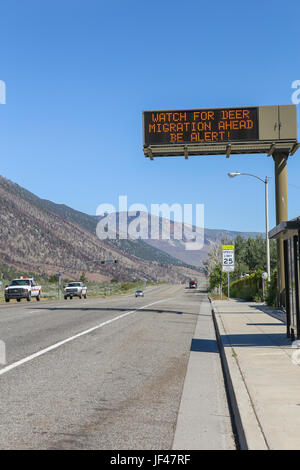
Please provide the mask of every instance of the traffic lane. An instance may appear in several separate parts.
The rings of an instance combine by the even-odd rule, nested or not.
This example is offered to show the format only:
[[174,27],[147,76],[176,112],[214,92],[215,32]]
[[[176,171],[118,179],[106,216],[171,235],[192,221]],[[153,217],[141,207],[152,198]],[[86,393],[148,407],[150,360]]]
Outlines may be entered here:
[[[16,301],[12,301],[9,303],[0,303],[0,323],[2,319],[9,318],[14,312],[17,314],[21,312],[28,312],[32,308],[37,308],[41,306],[45,307],[58,306],[65,306],[66,302],[68,302],[71,300],[46,300],[42,299],[38,303],[33,297],[29,303],[24,299],[19,303]],[[80,299],[76,297],[71,301],[87,302],[91,302],[103,300],[103,301],[110,300],[118,300],[121,298],[125,298],[130,297],[135,294],[133,292],[126,294],[117,294],[107,298],[99,297],[90,297],[88,295],[87,299]],[[168,289],[168,286],[164,285],[158,286],[150,286],[143,290],[147,295],[153,291],[158,292]]]
[[181,289],[172,300],[162,299],[161,303],[147,309],[138,311],[59,348],[5,374],[0,377],[1,396],[0,413],[0,448],[5,449],[94,449],[171,449],[188,359],[199,308],[198,299],[189,298],[188,305]]
[[52,303],[48,306],[42,305],[32,309],[15,312],[15,316],[2,317],[0,323],[0,339],[5,342],[6,348],[6,363],[10,364],[49,346],[92,327],[126,312],[140,308],[148,304],[164,298],[170,295],[178,289],[177,287],[153,290],[150,294],[143,298],[135,298],[134,295],[128,296],[123,296],[116,299],[97,299],[81,302],[81,300],[61,303]]
[[[7,307],[2,306],[0,310],[0,328],[7,323],[19,322],[23,319],[27,319],[33,316],[36,320],[39,316],[50,314],[60,311],[82,310],[90,308],[91,310],[100,305],[114,305],[114,304],[126,307],[129,302],[134,301],[135,297],[134,293],[129,293],[131,294],[118,295],[107,298],[91,298],[86,300],[84,299],[74,298],[73,300],[53,301],[47,301],[36,303],[16,303]],[[169,288],[160,286],[158,287],[150,288],[145,293],[145,298],[141,297],[138,301],[146,301],[150,295],[150,299],[157,298]]]
[[7,356],[7,361],[10,363],[36,351],[53,343],[61,340],[70,335],[75,334],[85,329],[93,326],[103,320],[107,319],[111,316],[116,316],[130,309],[139,308],[150,301],[154,301],[164,296],[164,292],[169,289],[157,289],[144,299],[135,299],[134,295],[128,296],[121,296],[117,299],[95,299],[83,302],[75,301],[60,303],[51,303],[48,307],[45,305],[21,310],[18,305],[15,315],[10,315],[7,317],[1,316],[0,327],[0,339],[6,342]]

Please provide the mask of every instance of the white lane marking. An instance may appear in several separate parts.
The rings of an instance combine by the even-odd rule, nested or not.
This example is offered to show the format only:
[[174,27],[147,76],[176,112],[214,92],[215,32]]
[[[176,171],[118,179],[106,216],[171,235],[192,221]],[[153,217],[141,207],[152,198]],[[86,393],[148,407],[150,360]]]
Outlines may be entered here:
[[172,299],[171,297],[166,299],[162,299],[139,308],[127,312],[104,322],[89,329],[75,335],[66,339],[56,343],[33,354],[11,364],[1,369],[0,370],[0,376],[24,364],[57,348],[80,337],[88,334],[102,327],[112,323],[133,313],[146,308],[152,305]]

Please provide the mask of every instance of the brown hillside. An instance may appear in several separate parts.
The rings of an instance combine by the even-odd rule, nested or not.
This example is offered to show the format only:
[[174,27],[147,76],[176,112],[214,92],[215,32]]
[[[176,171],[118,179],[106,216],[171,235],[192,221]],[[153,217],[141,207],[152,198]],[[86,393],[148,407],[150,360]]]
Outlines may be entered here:
[[[47,202],[0,176],[0,261],[23,270],[41,273],[53,274],[70,266],[78,266],[78,272],[85,271],[90,274],[90,278],[102,280],[114,277],[120,280],[129,280],[145,278],[151,280],[179,282],[199,273],[187,268],[174,265],[148,261],[127,253],[117,247],[100,240],[93,233],[67,216],[60,215],[50,208],[53,203]],[[113,258],[118,259],[118,264],[98,265],[84,264],[87,260]]]

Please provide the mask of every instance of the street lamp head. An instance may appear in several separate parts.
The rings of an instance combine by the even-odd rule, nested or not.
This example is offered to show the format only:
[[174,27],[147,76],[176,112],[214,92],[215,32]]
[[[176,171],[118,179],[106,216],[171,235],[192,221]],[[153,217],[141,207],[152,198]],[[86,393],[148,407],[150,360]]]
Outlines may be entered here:
[[232,178],[241,174],[242,173],[236,172],[231,172],[227,174],[229,175],[228,176]]

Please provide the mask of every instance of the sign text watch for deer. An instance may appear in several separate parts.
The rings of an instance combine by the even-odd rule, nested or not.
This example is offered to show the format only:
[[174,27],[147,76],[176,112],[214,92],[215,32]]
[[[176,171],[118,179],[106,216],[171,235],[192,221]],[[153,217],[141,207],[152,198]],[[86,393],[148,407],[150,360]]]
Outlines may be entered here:
[[144,116],[145,122],[145,142],[151,145],[175,143],[219,142],[234,140],[258,140],[258,108],[241,108],[239,109],[210,109],[178,111],[145,112]]

